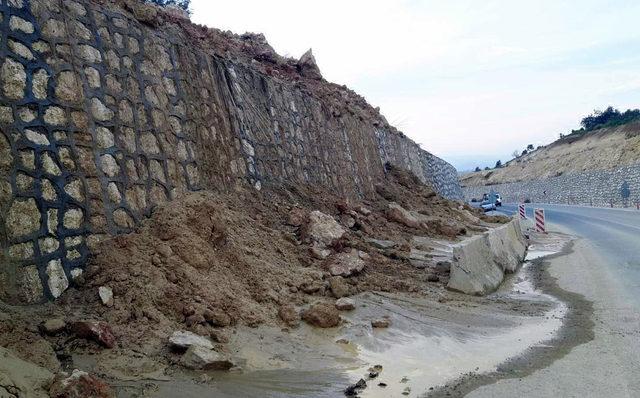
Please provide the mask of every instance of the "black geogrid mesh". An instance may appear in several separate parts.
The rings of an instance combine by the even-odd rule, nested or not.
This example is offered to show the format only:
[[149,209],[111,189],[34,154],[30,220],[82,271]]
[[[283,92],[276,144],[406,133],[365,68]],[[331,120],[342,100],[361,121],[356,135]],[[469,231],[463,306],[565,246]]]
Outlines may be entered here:
[[[83,267],[89,254],[85,238],[81,245],[70,248],[65,247],[65,238],[79,236],[86,237],[93,233],[115,234],[130,231],[132,225],[117,225],[113,218],[115,211],[125,212],[135,222],[148,215],[155,203],[170,199],[174,188],[195,190],[199,187],[187,177],[187,168],[193,168],[197,173],[190,142],[180,126],[173,133],[163,126],[160,131],[154,124],[154,111],[173,117],[178,125],[183,125],[185,116],[176,110],[183,99],[173,54],[169,53],[171,64],[170,70],[163,71],[160,79],[169,78],[176,86],[176,95],[168,95],[170,110],[159,110],[152,105],[145,94],[146,87],[159,83],[141,72],[141,66],[146,58],[143,32],[120,15],[102,10],[93,10],[83,2],[84,13],[76,14],[61,1],[48,2],[47,9],[40,4],[39,21],[57,20],[63,23],[69,33],[58,37],[47,37],[46,42],[51,50],[42,55],[34,51],[33,44],[44,40],[41,36],[41,27],[32,13],[30,1],[25,1],[22,8],[11,8],[5,2],[1,4],[3,38],[0,49],[0,57],[13,59],[24,66],[27,79],[24,99],[16,100],[4,97],[0,89],[0,106],[10,106],[16,122],[2,128],[11,145],[14,166],[11,175],[11,186],[16,200],[35,200],[41,215],[41,227],[37,232],[5,243],[5,247],[22,243],[32,243],[34,251],[33,259],[23,261],[22,266],[36,265],[44,288],[45,297],[52,297],[48,284],[47,266],[51,260],[60,260],[68,280],[72,280],[71,270]],[[66,103],[56,100],[54,93],[55,79],[62,71],[71,71],[81,84],[83,96],[80,104]],[[54,234],[60,247],[52,253],[41,253],[37,240],[51,236],[48,231],[47,214],[52,209],[57,210],[57,223]],[[32,89],[33,75],[42,68],[49,76],[46,99],[36,99]],[[72,231],[63,227],[64,213],[71,208],[82,210],[84,216],[82,228]],[[91,111],[92,98],[96,98],[114,112],[113,118],[102,122],[93,118]],[[45,124],[43,116],[49,107],[61,107],[67,121],[58,127]],[[13,14],[34,25],[34,33],[28,34],[9,30],[9,20]],[[33,52],[34,60],[26,60],[11,52],[7,45],[9,39],[19,41]],[[97,148],[96,129],[100,127],[106,128],[113,134],[115,146],[107,148]],[[100,169],[100,161],[104,155],[112,155],[121,171],[114,176],[108,176]],[[75,179],[80,180],[84,201],[79,202],[65,192],[64,186]],[[46,151],[61,171],[59,176],[45,175],[41,157]],[[127,192],[135,192],[136,186],[144,192],[144,206],[137,211],[133,210]],[[31,170],[21,165],[19,153],[24,150],[34,150],[36,160],[35,169]],[[16,173],[23,173],[35,180],[33,190],[19,191],[16,182]],[[40,180],[47,177],[55,188],[57,201],[45,201]],[[37,145],[27,139],[24,133],[25,127],[45,135],[50,145]],[[142,134],[152,134],[160,150],[157,154],[144,150],[140,141]],[[101,60],[91,63],[83,61],[79,54],[85,45],[98,50]],[[84,71],[88,66],[97,70],[100,77],[100,88],[90,87]],[[66,169],[58,156],[60,148],[68,148],[76,169]],[[28,106],[38,113],[34,121],[24,122],[18,118],[18,109]],[[135,151],[126,151],[124,129],[131,129],[135,138]],[[109,198],[108,185],[115,182],[122,198],[119,203],[112,203]],[[75,25],[79,22],[92,33],[90,40],[73,35]],[[187,149],[187,159],[180,160],[172,153],[180,141]],[[121,105],[126,103],[131,110],[132,119],[126,122],[119,113]],[[107,88],[108,74],[123,86],[122,90],[114,91]],[[151,164],[154,160],[160,167],[160,177],[151,178]],[[89,187],[89,182],[98,180],[101,188],[98,196]],[[66,257],[68,249],[76,249],[80,256],[72,260]],[[130,176],[127,167],[128,161],[134,161],[136,177]],[[129,45],[130,38],[137,39],[139,51],[134,53]],[[116,34],[121,34],[123,46],[114,45],[112,41]],[[138,92],[131,92],[132,88],[126,85],[132,78],[138,86]],[[123,61],[128,56],[130,60],[130,67],[126,67]],[[97,220],[106,216],[106,226]],[[74,122],[85,118],[88,125]],[[115,58],[119,67],[108,63]],[[107,54],[116,56],[108,59]]]
[[[72,248],[79,252],[80,257],[72,260],[66,258],[65,238],[82,235],[87,232],[86,224],[78,230],[68,230],[62,226],[65,211],[74,208],[87,212],[85,203],[79,202],[67,194],[64,189],[65,183],[71,179],[76,173],[63,167],[57,156],[59,147],[65,144],[64,140],[58,142],[54,137],[54,133],[63,132],[68,135],[71,131],[65,126],[50,126],[43,121],[46,110],[61,105],[53,101],[52,70],[34,49],[33,44],[40,40],[40,29],[29,9],[29,1],[24,0],[22,8],[10,7],[5,0],[0,7],[3,14],[2,33],[3,40],[0,49],[0,56],[4,61],[8,58],[23,64],[26,74],[26,90],[22,99],[17,100],[5,97],[4,91],[0,91],[0,105],[11,107],[15,122],[10,126],[4,126],[3,130],[11,143],[12,155],[14,159],[11,175],[11,186],[16,200],[21,201],[34,199],[41,214],[40,229],[32,234],[11,240],[8,244],[32,243],[35,258],[23,261],[23,266],[36,265],[42,281],[47,281],[46,267],[51,260],[61,259],[66,274],[69,279],[71,270],[82,265],[86,258],[88,251],[85,243]],[[59,244],[58,249],[51,253],[40,252],[39,239],[50,236],[47,216],[48,210],[57,210],[57,225],[51,227]],[[45,70],[49,76],[45,99],[39,99],[34,95],[33,84],[34,75],[40,70]],[[33,55],[33,60],[21,58],[7,47],[9,40],[15,40],[29,48]],[[21,18],[34,26],[34,32],[30,34],[8,28],[12,16]],[[27,139],[24,133],[26,128],[47,136],[50,145],[38,145]],[[51,181],[56,192],[57,200],[48,202],[43,196],[42,185],[45,178]],[[15,180],[19,172],[34,179],[32,189],[24,191],[19,190]],[[44,172],[43,157],[46,153],[52,159],[60,170],[60,175],[50,175]],[[35,155],[35,170],[22,166],[20,155],[21,151],[32,151]],[[26,122],[19,118],[19,109],[27,107],[36,112],[36,118]],[[50,296],[48,285],[44,283],[44,294]]]
[[[93,234],[111,235],[132,230],[126,225],[117,225],[114,214],[126,214],[134,224],[150,213],[154,204],[171,197],[173,189],[196,190],[200,187],[189,175],[197,177],[199,168],[209,187],[229,187],[237,179],[246,179],[254,185],[264,181],[279,181],[317,183],[345,193],[362,195],[373,189],[373,179],[381,170],[380,157],[412,166],[408,156],[416,152],[407,147],[406,138],[389,134],[373,135],[375,129],[356,115],[337,116],[331,104],[219,56],[205,53],[185,43],[185,37],[143,27],[139,22],[87,1],[59,0],[33,0],[20,9],[12,9],[2,0],[2,36],[0,56],[14,58],[26,68],[28,89],[23,100],[16,101],[0,96],[0,105],[10,106],[16,119],[15,124],[1,128],[11,143],[14,168],[11,173],[14,194],[19,198],[34,198],[42,215],[42,226],[38,232],[10,244],[30,241],[34,246],[36,261],[25,261],[23,265],[36,264],[48,297],[46,266],[50,260],[61,259],[67,278],[71,281],[71,270],[84,267],[88,254],[86,241],[78,248],[80,259],[66,259],[65,238],[77,235],[88,237]],[[80,80],[83,95],[79,104],[57,101],[54,94],[55,80],[61,71],[71,71]],[[50,178],[57,192],[57,202],[45,202],[39,181],[43,176],[41,153],[48,151],[63,175]],[[43,25],[57,21],[63,24],[68,33],[46,39],[51,51],[42,55],[34,53],[33,44],[41,39],[41,28],[29,10],[31,3],[38,4],[37,18]],[[58,209],[56,233],[60,246],[56,253],[40,254],[36,239],[47,236],[46,213],[49,208]],[[46,99],[38,100],[32,95],[31,82],[37,69],[45,69],[50,76]],[[66,230],[62,225],[65,211],[71,207],[82,209],[84,216],[83,227],[76,231]],[[42,115],[51,105],[62,108],[68,121],[59,127],[45,125]],[[13,38],[30,48],[36,57],[33,61],[24,60],[9,52],[6,38]],[[36,27],[33,34],[10,32],[8,26],[12,13],[30,22]],[[23,169],[18,160],[18,151],[27,148],[35,150],[37,162],[35,171]],[[80,203],[64,192],[64,186],[73,178],[80,179],[85,200]],[[103,122],[93,117],[91,107],[94,97],[115,113]],[[18,193],[15,177],[19,171],[36,179],[34,190]],[[96,146],[98,127],[104,127],[112,133],[116,145],[105,149]],[[110,155],[117,161],[119,172],[111,178],[100,169],[100,158]],[[25,126],[46,135],[50,142],[47,146],[35,145],[24,137]],[[28,124],[17,119],[18,108],[29,105],[38,111],[38,117]],[[66,170],[57,155],[62,147],[68,149],[76,166],[75,170]],[[99,87],[90,87],[86,67],[94,68],[99,74]],[[161,150],[152,154],[142,143],[143,137],[153,137]],[[81,53],[93,49],[101,56],[96,62],[83,61]],[[122,199],[116,203],[111,203],[108,186],[115,183]],[[158,162],[163,177],[152,178],[152,162]],[[152,103],[148,90],[154,91],[151,96],[166,98],[166,103]],[[175,89],[175,95],[162,86],[165,78]],[[126,108],[132,109],[130,121],[119,113]],[[435,168],[420,158],[416,167]],[[186,159],[178,158],[178,147],[186,150]],[[144,193],[144,205],[134,194],[137,190]],[[78,116],[86,118],[86,123],[76,123]],[[130,42],[137,43],[138,51],[133,51]],[[167,70],[156,68],[163,63]],[[55,140],[56,133],[65,135]],[[133,172],[127,167],[133,163]]]

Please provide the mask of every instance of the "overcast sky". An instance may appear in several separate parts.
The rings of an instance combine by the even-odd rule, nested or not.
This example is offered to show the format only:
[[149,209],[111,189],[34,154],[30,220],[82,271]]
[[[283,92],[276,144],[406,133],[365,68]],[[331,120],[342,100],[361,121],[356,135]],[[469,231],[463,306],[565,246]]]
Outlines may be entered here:
[[494,164],[497,159],[508,160],[514,149],[522,150],[529,143],[539,145],[549,143],[561,133],[578,127],[579,119],[593,109],[610,105],[626,109],[640,106],[640,0],[584,0],[576,1],[544,0],[423,0],[327,0],[314,2],[295,0],[240,0],[228,1],[192,0],[193,22],[239,33],[260,31],[280,54],[298,57],[311,47],[325,78],[352,88],[381,110],[388,120],[429,151],[449,161],[461,170]]

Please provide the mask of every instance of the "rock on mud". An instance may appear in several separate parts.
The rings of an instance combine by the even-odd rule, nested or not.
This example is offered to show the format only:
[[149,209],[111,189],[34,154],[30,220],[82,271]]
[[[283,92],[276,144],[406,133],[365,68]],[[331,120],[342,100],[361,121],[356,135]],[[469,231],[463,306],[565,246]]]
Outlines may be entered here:
[[175,331],[169,339],[171,346],[175,348],[185,350],[192,346],[198,346],[210,349],[213,349],[213,345],[211,341],[207,338],[188,331]]
[[346,230],[331,216],[316,210],[309,213],[303,229],[303,236],[315,246],[322,250],[331,245],[333,241],[341,238],[345,234]]
[[341,276],[336,276],[329,278],[329,286],[332,293],[335,298],[341,298],[349,295],[349,287],[345,281]]
[[359,392],[367,387],[366,381],[364,379],[360,379],[357,383],[348,387],[344,392],[346,396],[357,396]]
[[366,253],[355,249],[348,253],[337,253],[330,261],[328,267],[329,272],[334,276],[340,276],[347,277],[362,271],[366,267],[362,257],[366,257]]
[[394,202],[388,204],[387,217],[390,221],[393,221],[402,224],[411,228],[415,228],[417,229],[421,228],[421,221],[413,214],[398,204]]
[[226,356],[213,350],[210,348],[197,345],[192,345],[183,355],[180,360],[180,363],[185,367],[194,370],[228,370],[234,365]]
[[108,398],[115,397],[115,395],[109,386],[101,380],[85,372],[75,369],[70,376],[67,374],[62,374],[56,378],[49,391],[50,398],[84,398],[88,397],[97,398]]
[[106,322],[96,321],[78,321],[71,324],[71,331],[77,336],[88,340],[92,340],[108,348],[113,348],[115,345],[115,337],[111,328]]
[[311,325],[322,328],[331,328],[339,325],[340,321],[340,316],[338,310],[332,305],[321,303],[323,304],[316,304],[303,312],[302,319]]
[[203,314],[204,319],[213,326],[218,327],[223,327],[230,326],[232,322],[228,314],[227,314],[221,310],[215,309],[206,309]]
[[389,319],[385,318],[381,318],[381,319],[372,320],[371,323],[372,327],[375,328],[387,328],[391,325],[391,321]]
[[40,326],[40,330],[44,333],[50,335],[55,335],[61,332],[66,328],[66,324],[63,318],[53,318],[43,322]]
[[279,318],[289,326],[294,327],[299,325],[300,321],[300,315],[293,305],[285,304],[280,307],[278,312]]
[[355,308],[355,301],[349,298],[344,297],[337,300],[335,304],[336,309],[340,311],[347,311],[354,310]]
[[111,288],[106,286],[100,286],[98,289],[98,293],[101,300],[104,305],[108,307],[112,307],[114,303],[113,292]]

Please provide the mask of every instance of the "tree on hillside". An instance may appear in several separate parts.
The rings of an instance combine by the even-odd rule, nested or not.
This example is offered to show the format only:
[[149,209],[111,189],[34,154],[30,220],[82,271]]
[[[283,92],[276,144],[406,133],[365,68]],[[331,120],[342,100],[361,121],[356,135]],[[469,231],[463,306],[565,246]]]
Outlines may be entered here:
[[532,144],[528,144],[527,148],[526,149],[530,151],[533,150],[534,150],[534,145]]
[[514,150],[512,153],[512,157],[515,158],[513,159],[518,158],[519,154],[519,150],[515,149],[517,150]]
[[591,114],[582,119],[580,123],[582,127],[581,132],[591,131],[597,129],[605,127],[612,127],[622,125],[636,120],[640,120],[640,109],[629,109],[624,112],[620,112],[619,110],[609,106],[604,111],[596,110]]
[[500,168],[502,167],[502,163],[501,160],[498,160],[495,165],[495,168]]
[[477,172],[481,171],[480,167],[476,167],[474,171]]
[[161,6],[166,6],[173,5],[183,9],[183,10],[188,11],[189,11],[190,3],[191,0],[145,0],[148,2],[160,5]]

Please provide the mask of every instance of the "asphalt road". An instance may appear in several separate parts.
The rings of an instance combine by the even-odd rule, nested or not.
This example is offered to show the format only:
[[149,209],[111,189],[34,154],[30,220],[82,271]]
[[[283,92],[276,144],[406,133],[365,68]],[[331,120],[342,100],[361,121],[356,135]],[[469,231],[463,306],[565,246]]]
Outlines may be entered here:
[[[604,258],[608,260],[606,265],[617,275],[626,289],[636,299],[636,303],[640,308],[640,210],[618,209],[542,204],[526,204],[527,219],[532,220],[534,207],[545,209],[546,222],[566,232],[584,239]],[[499,210],[509,215],[514,214],[517,210],[517,204],[506,204]]]
[[[636,211],[556,205],[527,205],[527,215],[531,221],[534,207],[544,208],[550,230],[573,234],[579,237],[570,253],[549,260],[548,270],[562,289],[580,294],[593,303],[593,340],[574,347],[568,353],[563,354],[549,366],[522,378],[499,380],[495,383],[478,388],[466,396],[472,398],[518,397],[611,397],[640,397],[640,274],[640,212]],[[505,205],[501,211],[512,215],[517,209],[515,205]]]

